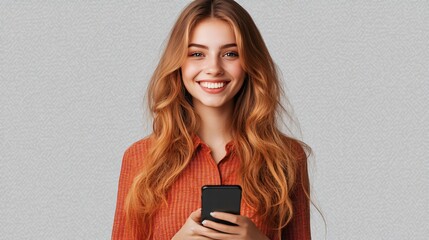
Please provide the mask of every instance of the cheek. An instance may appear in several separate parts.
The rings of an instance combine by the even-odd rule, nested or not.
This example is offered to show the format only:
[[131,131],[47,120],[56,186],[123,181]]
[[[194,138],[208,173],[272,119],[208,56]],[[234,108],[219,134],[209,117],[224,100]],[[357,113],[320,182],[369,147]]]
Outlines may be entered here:
[[234,64],[229,66],[228,72],[236,79],[241,80],[243,80],[245,76],[245,73],[240,63],[236,63]]
[[196,64],[192,64],[186,63],[182,66],[182,77],[184,81],[188,81],[193,80],[198,73],[199,72],[198,69],[199,69],[197,65]]

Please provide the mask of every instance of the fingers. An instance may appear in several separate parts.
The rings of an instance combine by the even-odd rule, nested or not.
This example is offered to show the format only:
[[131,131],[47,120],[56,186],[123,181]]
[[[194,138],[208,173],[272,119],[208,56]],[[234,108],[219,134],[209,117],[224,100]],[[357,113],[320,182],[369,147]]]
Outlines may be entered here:
[[192,240],[193,239],[227,239],[225,234],[221,234],[217,231],[206,227],[200,224],[201,220],[201,208],[191,213],[190,218],[192,222],[190,225],[190,228],[191,236],[193,236]]
[[248,217],[244,216],[221,212],[214,212],[210,214],[214,217],[214,218],[236,224],[236,226],[232,226],[223,224],[208,220],[204,220],[197,228],[193,228],[192,231],[198,236],[202,236],[207,237],[210,239],[216,239],[220,240],[227,239],[268,239],[256,226]]
[[204,231],[204,226],[200,225],[201,213],[201,209],[197,209],[196,211],[192,212],[185,223],[182,227],[175,235],[173,238],[175,240],[185,239],[200,240],[207,240],[212,239],[197,233],[203,231]]
[[204,220],[202,223],[203,226],[212,229],[214,229],[221,232],[225,234],[229,234],[236,235],[240,233],[240,225],[247,225],[244,223],[246,222],[241,220],[242,216],[228,213],[218,212],[212,212],[211,214],[214,218],[236,224],[237,226],[232,226],[223,224],[208,220]]
[[201,220],[201,208],[200,208],[195,211],[191,213],[190,218],[195,222],[199,223]]
[[206,220],[203,222],[203,226],[217,230],[221,231],[229,237],[224,239],[232,239],[233,236],[236,239],[268,239],[256,226],[252,221],[252,220],[245,216],[237,215],[221,212],[214,212],[210,214],[214,217],[214,218],[230,222],[236,224],[236,226],[232,226],[220,224],[215,222]]
[[209,228],[214,229],[223,233],[231,234],[235,235],[239,233],[239,228],[236,226],[232,226],[223,224],[208,220],[204,220],[202,223],[203,226]]
[[190,234],[193,238],[191,239],[219,239],[214,237],[218,232],[214,230],[210,229],[200,225],[196,226],[194,226],[190,229],[192,233]]
[[[197,236],[201,236],[206,237],[210,239],[231,239],[231,234],[225,232],[221,232],[217,231],[219,229],[212,229],[207,226],[200,226],[192,229],[193,233],[197,235]],[[203,221],[206,222],[214,223],[215,222],[209,221]],[[221,223],[220,225],[222,225]]]
[[214,216],[214,218],[230,222],[231,223],[233,223],[237,225],[242,225],[244,221],[242,221],[243,216],[228,213],[220,212],[213,212],[211,213],[210,213],[213,218]]

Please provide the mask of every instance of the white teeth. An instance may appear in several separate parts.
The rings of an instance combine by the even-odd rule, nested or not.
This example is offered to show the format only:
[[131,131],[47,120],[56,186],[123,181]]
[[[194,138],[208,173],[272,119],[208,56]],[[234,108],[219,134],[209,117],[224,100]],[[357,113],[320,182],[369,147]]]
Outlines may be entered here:
[[219,82],[215,83],[209,82],[200,82],[200,84],[201,86],[206,88],[213,89],[221,88],[225,86],[225,82]]

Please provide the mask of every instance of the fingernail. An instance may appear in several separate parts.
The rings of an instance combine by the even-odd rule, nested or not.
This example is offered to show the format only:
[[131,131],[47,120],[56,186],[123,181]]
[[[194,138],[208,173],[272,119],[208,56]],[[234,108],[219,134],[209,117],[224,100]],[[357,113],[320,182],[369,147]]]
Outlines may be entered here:
[[205,225],[206,224],[206,220],[203,220],[202,223],[202,225]]
[[214,212],[210,212],[210,215],[214,217],[215,215],[215,213]]

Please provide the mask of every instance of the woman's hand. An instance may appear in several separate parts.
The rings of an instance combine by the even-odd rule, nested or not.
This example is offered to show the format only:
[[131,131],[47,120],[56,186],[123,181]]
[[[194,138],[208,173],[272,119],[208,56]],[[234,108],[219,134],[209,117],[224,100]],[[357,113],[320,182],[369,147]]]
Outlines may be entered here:
[[[207,228],[198,228],[194,229],[194,232],[210,239],[218,239],[257,240],[269,240],[255,225],[250,219],[244,216],[220,212],[214,212],[210,214],[214,217],[214,218],[227,221],[235,224],[239,226],[231,226],[214,222],[213,221],[205,220],[203,222],[203,226]],[[210,230],[214,229],[218,231]]]
[[210,240],[213,239],[209,237],[201,234],[198,232],[212,233],[216,233],[216,231],[205,227],[200,224],[201,220],[201,209],[199,209],[191,213],[187,220],[180,230],[173,236],[172,240],[186,240],[190,239],[195,240]]

